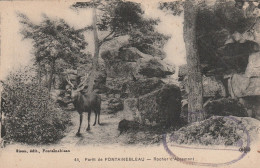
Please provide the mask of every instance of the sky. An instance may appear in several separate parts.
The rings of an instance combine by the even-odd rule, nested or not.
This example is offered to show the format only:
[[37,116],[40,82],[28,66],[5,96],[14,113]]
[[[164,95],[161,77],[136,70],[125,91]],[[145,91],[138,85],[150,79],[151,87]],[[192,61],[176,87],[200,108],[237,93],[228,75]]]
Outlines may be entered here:
[[[21,26],[16,14],[17,11],[24,13],[35,23],[39,23],[41,21],[43,13],[52,18],[62,18],[69,24],[77,29],[90,25],[93,22],[91,18],[92,14],[91,10],[80,10],[78,13],[68,8],[74,2],[68,1],[59,2],[61,1],[51,2],[46,1],[40,2],[35,2],[31,1],[29,2],[18,1],[14,2],[0,2],[1,20],[1,56],[0,79],[4,79],[9,72],[25,65],[30,64],[31,59],[33,58],[32,49],[32,41],[27,39],[23,41],[20,32]],[[166,61],[176,65],[186,64],[185,55],[185,47],[183,39],[183,15],[179,16],[174,16],[157,9],[157,4],[156,0],[140,0],[140,1],[145,12],[146,17],[158,18],[159,17],[161,21],[157,28],[160,33],[166,34],[172,37],[165,46],[164,50],[167,54]],[[89,45],[87,49],[92,53],[94,49],[92,32],[85,35]]]

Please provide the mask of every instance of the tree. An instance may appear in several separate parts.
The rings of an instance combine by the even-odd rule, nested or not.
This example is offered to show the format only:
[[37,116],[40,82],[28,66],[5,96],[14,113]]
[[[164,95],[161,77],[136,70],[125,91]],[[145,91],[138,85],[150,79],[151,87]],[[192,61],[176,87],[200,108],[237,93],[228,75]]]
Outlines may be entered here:
[[85,48],[87,44],[85,41],[85,38],[81,31],[77,31],[72,27],[67,24],[63,19],[59,19],[53,20],[43,14],[43,19],[39,25],[32,23],[26,15],[20,13],[17,15],[21,18],[20,22],[23,26],[21,33],[25,39],[32,39],[33,43],[35,58],[34,60],[36,65],[38,66],[39,80],[41,77],[42,67],[43,69],[47,65],[50,72],[49,73],[48,89],[51,90],[53,78],[55,71],[57,60],[61,59],[70,64],[75,64],[79,58],[84,57],[87,55],[82,52]]
[[188,71],[188,86],[189,90],[188,97],[188,123],[193,122],[200,121],[204,119],[203,106],[203,93],[202,76],[199,57],[198,53],[197,34],[196,30],[197,24],[197,18],[199,10],[199,3],[195,0],[187,0],[183,3],[181,2],[169,2],[161,3],[159,7],[161,10],[165,9],[172,12],[173,15],[178,15],[182,12],[181,7],[182,5],[184,9],[184,28],[183,26],[184,32],[184,40],[186,48],[186,55]]
[[4,135],[4,126],[3,122],[4,118],[3,120],[4,113],[2,108],[4,103],[4,100],[2,96],[2,89],[3,91],[2,81],[0,81],[0,148],[4,147],[3,144],[3,139],[2,139]]
[[[93,59],[93,65],[92,70],[90,76],[90,81],[88,85],[88,91],[91,92],[93,91],[93,88],[95,76],[98,66],[98,60],[100,47],[106,42],[115,38],[116,37],[128,34],[132,37],[132,43],[136,42],[136,38],[134,38],[135,32],[140,32],[145,38],[145,35],[154,31],[154,27],[158,22],[160,20],[148,19],[143,17],[144,12],[141,8],[140,4],[132,2],[127,2],[120,0],[103,0],[105,1],[97,0],[93,0],[90,2],[78,2],[72,5],[72,7],[77,9],[80,8],[92,8],[93,12],[92,25],[81,30],[93,30],[95,49]],[[100,32],[106,33],[106,36],[100,39]],[[160,34],[156,36],[160,36],[162,38],[166,37]]]
[[186,0],[184,6],[184,40],[186,48],[187,59],[188,73],[188,86],[189,90],[188,99],[188,123],[193,122],[200,121],[204,119],[203,108],[203,93],[202,76],[199,57],[198,52],[196,27],[197,19],[199,8],[198,3],[193,0]]

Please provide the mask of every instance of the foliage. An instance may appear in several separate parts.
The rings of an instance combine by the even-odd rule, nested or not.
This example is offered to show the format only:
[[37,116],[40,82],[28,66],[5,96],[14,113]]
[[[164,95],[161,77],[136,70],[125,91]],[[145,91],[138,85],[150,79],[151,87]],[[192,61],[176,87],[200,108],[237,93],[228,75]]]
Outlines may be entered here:
[[5,104],[2,110],[6,113],[6,130],[7,132],[5,137],[7,140],[26,143],[31,144],[41,144],[52,143],[60,139],[64,136],[64,132],[68,125],[70,125],[70,118],[69,114],[65,113],[58,108],[49,97],[48,90],[37,83],[36,77],[31,68],[24,68],[26,69],[21,69],[15,72],[10,73],[3,85],[4,89],[2,95],[5,100]]
[[175,16],[178,15],[179,15],[183,12],[182,5],[183,7],[183,2],[181,1],[174,1],[172,2],[160,2],[159,5],[159,9],[164,10],[166,12],[171,14]]
[[137,49],[146,54],[157,56],[158,53],[163,55],[164,52],[163,49],[164,46],[170,38],[170,36],[164,35],[158,32],[152,31],[141,31],[137,30],[135,31],[130,33],[130,40],[129,38],[130,44],[128,45],[130,45],[137,48]]
[[52,19],[45,15],[43,15],[43,19],[39,24],[35,24],[24,14],[18,12],[18,17],[20,18],[20,22],[23,26],[21,30],[21,34],[23,35],[24,39],[32,39],[34,50],[35,59],[33,60],[38,67],[39,81],[41,81],[42,72],[46,74],[49,73],[48,87],[50,91],[52,85],[53,77],[57,69],[64,69],[64,67],[58,67],[58,65],[63,65],[55,63],[57,60],[61,60],[68,65],[66,67],[75,67],[80,61],[86,57],[84,50],[87,44],[85,41],[85,37],[81,31],[76,30],[65,22],[65,20],[61,19]]
[[110,40],[116,37],[126,35],[130,35],[130,39],[132,46],[139,47],[144,44],[151,44],[155,45],[160,48],[164,47],[163,46],[169,38],[168,36],[164,36],[163,34],[156,32],[155,27],[159,21],[158,19],[144,18],[144,12],[141,7],[142,6],[138,3],[119,0],[114,0],[110,1],[106,0],[104,1],[95,1],[95,6],[92,2],[78,2],[73,5],[74,8],[86,8],[94,6],[99,10],[99,15],[97,23],[99,31],[108,32],[107,36],[100,40],[100,45],[105,42]]
[[76,30],[65,22],[65,20],[61,19],[55,19],[57,20],[52,19],[45,15],[43,15],[43,19],[39,25],[32,23],[26,15],[19,13],[20,21],[23,25],[23,30],[22,28],[21,33],[25,39],[33,39],[33,43],[34,51],[36,58],[36,62],[46,61],[48,63],[54,60],[61,58],[68,63],[75,63],[78,56],[79,57],[83,57],[84,55],[82,52],[85,48],[87,44],[85,41],[85,38],[82,32]]

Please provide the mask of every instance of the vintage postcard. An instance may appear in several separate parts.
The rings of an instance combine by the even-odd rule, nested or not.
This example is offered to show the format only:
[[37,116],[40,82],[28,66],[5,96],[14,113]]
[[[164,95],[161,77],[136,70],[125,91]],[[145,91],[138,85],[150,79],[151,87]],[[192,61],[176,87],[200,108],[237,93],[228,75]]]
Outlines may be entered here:
[[81,168],[86,167],[101,168],[166,167],[191,168],[202,167],[257,168],[260,164],[260,0],[105,0],[16,0],[11,1],[0,1],[0,96],[1,100],[0,117],[0,168]]

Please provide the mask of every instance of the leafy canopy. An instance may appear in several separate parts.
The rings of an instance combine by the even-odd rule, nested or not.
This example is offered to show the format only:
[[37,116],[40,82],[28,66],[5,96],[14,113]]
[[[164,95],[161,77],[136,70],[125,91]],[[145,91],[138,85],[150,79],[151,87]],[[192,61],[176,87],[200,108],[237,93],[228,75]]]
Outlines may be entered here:
[[78,2],[72,5],[72,7],[77,9],[80,8],[96,8],[98,12],[98,18],[97,25],[99,31],[108,32],[107,36],[100,40],[100,45],[107,41],[111,40],[116,37],[124,35],[130,35],[130,39],[131,45],[136,47],[140,50],[148,54],[146,49],[143,49],[144,44],[154,45],[158,47],[158,48],[162,48],[163,46],[169,38],[169,37],[157,32],[155,26],[159,24],[160,19],[153,19],[145,17],[143,9],[141,8],[141,4],[133,2],[129,2],[120,0],[105,0],[103,1],[99,0],[88,2]]
[[36,62],[42,62],[49,63],[58,59],[62,59],[68,63],[74,63],[80,58],[86,56],[82,51],[86,48],[87,42],[86,44],[85,38],[82,32],[76,30],[65,22],[64,19],[52,19],[43,14],[43,20],[38,25],[31,22],[27,16],[21,13],[17,14],[21,18],[20,22],[23,26],[21,33],[25,39],[32,39],[33,41],[34,53],[36,58]]

